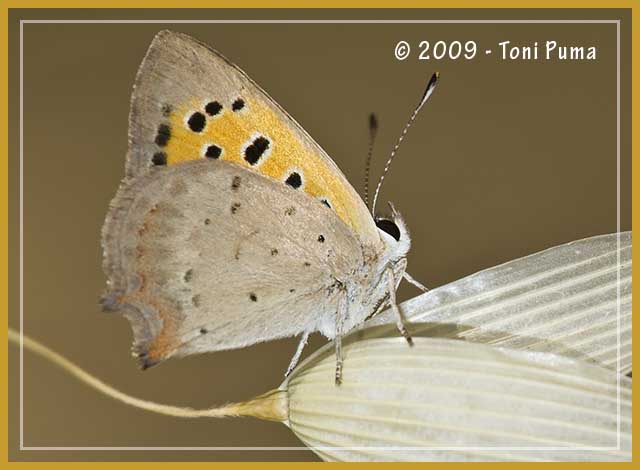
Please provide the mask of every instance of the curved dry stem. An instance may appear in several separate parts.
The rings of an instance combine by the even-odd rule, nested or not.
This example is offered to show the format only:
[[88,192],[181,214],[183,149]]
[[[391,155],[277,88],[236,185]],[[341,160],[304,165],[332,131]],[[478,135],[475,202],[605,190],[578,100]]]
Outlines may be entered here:
[[232,417],[255,417],[261,419],[281,422],[286,420],[286,392],[278,390],[272,390],[252,400],[204,409],[199,409],[161,404],[131,396],[112,387],[81,368],[66,358],[35,340],[10,328],[8,334],[9,341],[17,345],[22,343],[25,348],[51,362],[93,389],[125,404],[156,413],[183,418],[192,418],[211,417],[215,418]]

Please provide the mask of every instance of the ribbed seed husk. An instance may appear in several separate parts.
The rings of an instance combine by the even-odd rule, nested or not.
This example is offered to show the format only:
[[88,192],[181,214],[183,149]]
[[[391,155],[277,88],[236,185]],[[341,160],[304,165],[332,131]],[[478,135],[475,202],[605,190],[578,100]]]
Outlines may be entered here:
[[391,337],[346,341],[343,382],[339,387],[334,384],[335,356],[327,349],[319,351],[302,364],[280,388],[287,393],[288,417],[286,423],[298,437],[325,461],[449,461],[500,460],[552,461],[559,460],[586,461],[630,460],[631,452],[631,380],[609,369],[549,353],[512,350],[457,340],[436,338],[416,338],[412,348],[402,338]]

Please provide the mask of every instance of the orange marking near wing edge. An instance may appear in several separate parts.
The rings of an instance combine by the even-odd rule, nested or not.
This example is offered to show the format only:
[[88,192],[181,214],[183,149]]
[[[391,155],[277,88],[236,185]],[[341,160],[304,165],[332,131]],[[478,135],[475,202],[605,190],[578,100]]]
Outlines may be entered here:
[[155,299],[141,291],[139,291],[134,294],[124,299],[124,301],[133,305],[141,304],[154,309],[162,322],[162,326],[160,331],[144,349],[136,350],[135,353],[142,354],[138,357],[146,367],[150,367],[170,357],[177,349],[181,343],[175,333],[178,331],[174,317],[167,312]]

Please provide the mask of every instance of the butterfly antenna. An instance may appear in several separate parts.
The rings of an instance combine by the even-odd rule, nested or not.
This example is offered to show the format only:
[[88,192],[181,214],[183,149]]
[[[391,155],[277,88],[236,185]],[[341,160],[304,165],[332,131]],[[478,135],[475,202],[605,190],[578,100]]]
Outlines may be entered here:
[[364,200],[365,204],[369,209],[369,188],[370,170],[375,140],[377,134],[378,126],[378,122],[375,114],[371,113],[369,117],[369,141],[368,150],[365,167],[364,186]]
[[383,183],[384,179],[397,152],[409,129],[413,123],[421,109],[427,101],[433,92],[438,82],[439,76],[439,72],[435,72],[431,77],[427,85],[420,101],[410,117],[396,143],[388,159],[375,191],[373,201],[372,212],[375,216],[375,209],[380,190]]

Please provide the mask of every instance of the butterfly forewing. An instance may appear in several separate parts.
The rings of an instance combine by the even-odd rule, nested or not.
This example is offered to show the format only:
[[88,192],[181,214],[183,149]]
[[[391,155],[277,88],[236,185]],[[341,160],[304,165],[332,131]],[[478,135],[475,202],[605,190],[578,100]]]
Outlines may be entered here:
[[126,171],[131,176],[139,175],[154,166],[169,166],[189,160],[215,159],[236,163],[298,190],[322,202],[333,210],[357,234],[363,245],[380,246],[379,236],[366,206],[335,164],[313,139],[279,106],[257,85],[239,69],[215,51],[185,35],[164,30],[155,37],[137,75],[130,118],[130,147]]

